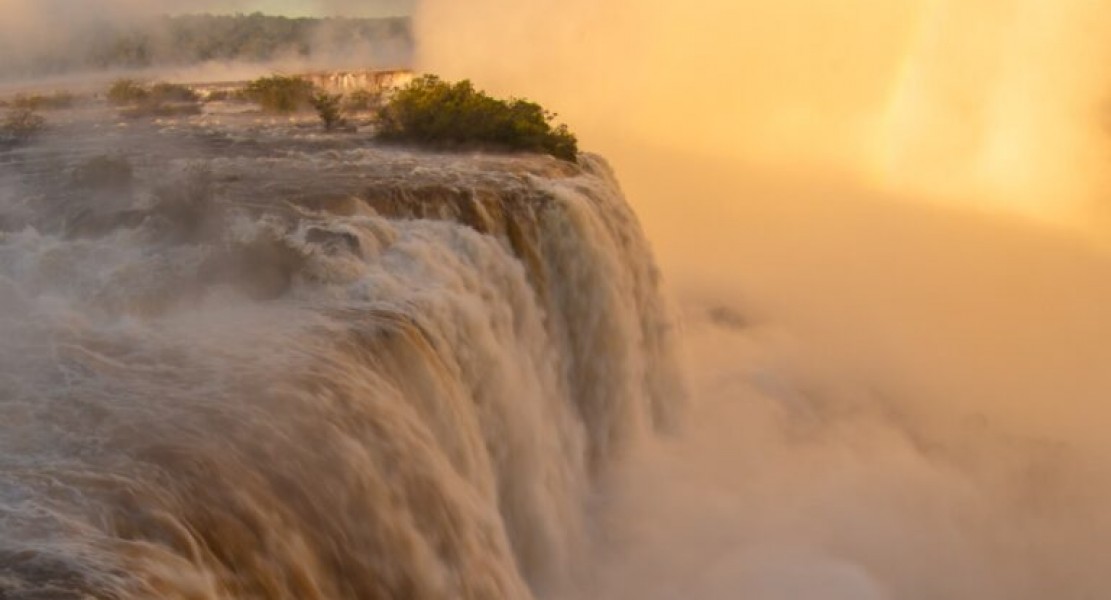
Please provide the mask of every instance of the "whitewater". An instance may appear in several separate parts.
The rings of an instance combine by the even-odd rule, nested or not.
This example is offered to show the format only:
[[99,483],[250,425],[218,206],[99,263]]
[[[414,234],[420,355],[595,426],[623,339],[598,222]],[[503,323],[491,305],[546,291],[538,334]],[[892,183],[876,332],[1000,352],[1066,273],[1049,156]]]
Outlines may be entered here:
[[1111,376],[1111,259],[1108,222],[1108,5],[1084,0],[795,0],[611,1],[423,0],[415,12],[417,68],[557,107],[588,147],[601,150],[615,165],[681,307],[691,397],[677,436],[649,439],[604,483],[592,512],[600,524],[588,548],[589,573],[560,598],[812,600],[1091,599],[1108,597],[1111,455],[1106,433]]
[[273,121],[228,125],[229,116],[104,126],[99,115],[78,114],[60,124],[40,143],[3,154],[0,210],[0,571],[3,598],[529,598],[573,575],[588,532],[585,509],[592,487],[639,438],[670,427],[684,395],[674,348],[676,325],[660,291],[661,280],[642,232],[604,160],[584,154],[577,165],[545,157],[423,154],[371,145],[365,136],[318,133],[314,127]]
[[1111,368],[1111,254],[1108,250],[1107,7],[1085,0],[635,1],[422,0],[415,13],[416,67],[505,95],[524,95],[561,112],[590,153],[574,165],[540,157],[425,153],[379,146],[362,134],[325,134],[308,122],[221,113],[141,124],[101,115],[54,115],[43,143],[0,156],[0,598],[431,598],[855,600],[1102,600],[1111,586],[1111,448],[1106,435]]

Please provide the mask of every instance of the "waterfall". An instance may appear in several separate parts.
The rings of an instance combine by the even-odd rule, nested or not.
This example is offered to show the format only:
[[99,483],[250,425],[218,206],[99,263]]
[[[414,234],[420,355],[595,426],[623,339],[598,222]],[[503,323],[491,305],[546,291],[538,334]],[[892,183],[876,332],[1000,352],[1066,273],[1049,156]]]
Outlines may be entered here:
[[[5,598],[529,598],[568,575],[585,534],[584,506],[590,486],[636,437],[671,426],[683,392],[673,353],[674,327],[647,242],[603,159],[585,155],[577,166],[542,157],[436,156],[279,136],[242,139],[205,133],[166,141],[120,133],[116,154],[91,160],[81,145],[8,157],[0,187],[0,542],[0,587]],[[129,161],[121,181],[87,176],[112,161]]]

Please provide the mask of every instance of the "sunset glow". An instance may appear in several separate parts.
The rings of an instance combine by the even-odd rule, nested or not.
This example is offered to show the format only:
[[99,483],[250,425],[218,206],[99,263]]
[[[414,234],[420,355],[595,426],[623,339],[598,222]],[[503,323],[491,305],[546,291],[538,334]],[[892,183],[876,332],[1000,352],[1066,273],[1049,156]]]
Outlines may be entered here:
[[[419,13],[421,69],[466,74],[495,89],[521,89],[559,105],[593,134],[632,135],[652,144],[676,145],[759,164],[821,164],[853,174],[893,192],[978,209],[1001,210],[1091,232],[1104,228],[1105,212],[1097,203],[1106,188],[1105,100],[1111,84],[1102,59],[1111,49],[1108,10],[1088,1],[919,0],[898,2],[868,0],[805,2],[706,2],[695,6],[662,1],[627,3],[618,10],[589,3],[518,2],[487,0],[463,4],[428,0]],[[617,98],[636,98],[620,110],[605,110]],[[574,21],[550,20],[555,10],[576,14]],[[466,42],[476,37],[489,41],[479,47]],[[599,113],[608,117],[594,128]]]

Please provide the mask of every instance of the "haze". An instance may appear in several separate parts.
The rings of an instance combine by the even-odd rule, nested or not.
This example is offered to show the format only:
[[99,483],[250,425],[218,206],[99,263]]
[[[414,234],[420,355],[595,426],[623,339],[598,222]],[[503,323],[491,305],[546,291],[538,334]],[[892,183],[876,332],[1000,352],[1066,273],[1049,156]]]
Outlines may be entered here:
[[[405,16],[411,12],[413,0],[380,0],[373,2],[360,2],[352,0],[246,0],[236,1],[200,0],[189,2],[172,2],[168,0],[0,0],[0,51],[4,56],[0,78],[40,81],[44,75],[59,75],[31,67],[41,58],[68,54],[78,56],[89,51],[89,40],[97,36],[116,35],[132,26],[143,28],[145,21],[160,15],[258,13],[295,17],[380,17]],[[301,56],[280,57],[268,65],[211,63],[178,70],[173,73],[162,72],[150,74],[162,78],[194,81],[253,78],[274,70],[291,71],[330,68],[399,68],[407,57],[368,55],[367,47],[334,49],[319,39],[312,49],[320,51],[309,60]],[[90,77],[86,75],[70,77],[71,85],[88,84]]]
[[1105,596],[1111,567],[1100,548],[1108,534],[1109,452],[1103,429],[1111,383],[1111,263],[1107,255],[1107,112],[1110,13],[1099,3],[982,0],[884,1],[537,2],[428,0],[418,7],[419,68],[474,80],[495,90],[531,96],[558,110],[593,147],[612,159],[683,307],[695,395],[683,435],[643,450],[597,509],[602,527],[589,576],[567,596],[623,598],[1092,598]]
[[820,600],[1063,599],[1103,598],[1110,587],[1111,451],[1104,424],[1111,415],[1111,226],[1107,97],[1111,91],[1111,7],[1085,0],[712,0],[692,4],[666,0],[431,0],[384,2],[200,2],[0,0],[0,36],[20,52],[68,43],[70,31],[95,20],[118,21],[166,12],[247,11],[368,16],[414,12],[419,70],[473,81],[494,93],[535,98],[579,133],[583,147],[610,160],[655,249],[683,324],[685,367],[693,392],[677,432],[641,442],[599,480],[585,502],[591,536],[571,552],[572,573],[535,591],[540,598]]

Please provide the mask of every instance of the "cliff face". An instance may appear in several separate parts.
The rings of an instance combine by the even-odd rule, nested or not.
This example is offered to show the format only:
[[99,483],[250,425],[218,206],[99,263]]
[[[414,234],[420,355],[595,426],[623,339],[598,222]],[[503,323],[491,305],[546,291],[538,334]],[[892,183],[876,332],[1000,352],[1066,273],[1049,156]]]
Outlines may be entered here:
[[363,134],[323,134],[308,124],[211,116],[112,127],[75,117],[39,143],[0,158],[0,381],[0,410],[13,417],[0,424],[0,497],[18,499],[0,504],[0,590],[15,598],[87,593],[113,597],[481,598],[526,597],[568,573],[583,535],[582,506],[587,489],[633,438],[668,425],[682,392],[672,353],[673,328],[649,248],[605,161],[585,154],[577,165],[541,156],[426,154],[376,146]]

